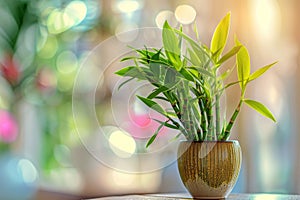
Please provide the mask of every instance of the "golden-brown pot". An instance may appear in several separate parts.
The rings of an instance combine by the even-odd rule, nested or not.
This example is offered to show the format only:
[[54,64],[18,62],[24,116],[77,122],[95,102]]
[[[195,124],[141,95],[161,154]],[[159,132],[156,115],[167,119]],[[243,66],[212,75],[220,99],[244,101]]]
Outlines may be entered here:
[[178,167],[181,179],[187,189],[194,198],[203,199],[218,199],[227,197],[233,188],[237,180],[241,165],[242,156],[241,149],[238,141],[206,141],[202,142],[181,142],[178,149]]

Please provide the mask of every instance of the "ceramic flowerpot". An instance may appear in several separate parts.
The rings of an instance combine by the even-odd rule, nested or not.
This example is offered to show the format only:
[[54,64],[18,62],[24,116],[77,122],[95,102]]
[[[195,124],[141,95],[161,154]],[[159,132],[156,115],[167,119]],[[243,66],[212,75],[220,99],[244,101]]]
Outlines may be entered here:
[[227,197],[233,188],[237,180],[241,165],[242,157],[241,148],[238,141],[205,141],[203,142],[181,142],[178,149],[178,167],[182,182],[183,182],[186,188],[193,197],[197,199],[221,199]]

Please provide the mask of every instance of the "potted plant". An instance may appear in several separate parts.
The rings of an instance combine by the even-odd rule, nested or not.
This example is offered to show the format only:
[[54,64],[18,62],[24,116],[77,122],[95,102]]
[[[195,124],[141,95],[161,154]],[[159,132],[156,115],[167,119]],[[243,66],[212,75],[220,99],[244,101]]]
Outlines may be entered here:
[[[230,24],[230,12],[219,23],[215,30],[209,47],[199,41],[196,28],[197,41],[193,40],[180,29],[172,28],[166,21],[162,30],[162,38],[163,46],[159,49],[154,48],[134,49],[137,55],[123,58],[122,61],[133,61],[134,65],[125,67],[116,72],[117,75],[131,77],[120,85],[121,86],[134,79],[150,83],[153,87],[153,91],[147,96],[137,96],[143,103],[165,117],[165,121],[156,120],[160,125],[158,129],[148,141],[147,147],[155,140],[160,129],[164,127],[179,130],[177,137],[183,134],[187,141],[181,142],[178,151],[178,167],[182,181],[192,196],[196,198],[224,198],[230,193],[237,179],[241,164],[241,149],[238,141],[232,141],[228,140],[233,126],[240,111],[241,107],[244,103],[269,119],[275,121],[273,114],[261,103],[253,100],[247,99],[245,95],[247,85],[270,69],[276,62],[265,66],[250,74],[250,59],[247,48],[235,37],[235,44],[227,53],[223,53],[227,40]],[[238,104],[228,120],[222,118],[221,111],[221,99],[226,89],[239,83],[241,92]],[[232,57],[236,57],[235,65],[231,68],[222,73],[218,72],[224,63]],[[225,84],[226,80],[235,67],[236,69],[238,81]],[[163,108],[162,102],[167,102],[171,108]]]

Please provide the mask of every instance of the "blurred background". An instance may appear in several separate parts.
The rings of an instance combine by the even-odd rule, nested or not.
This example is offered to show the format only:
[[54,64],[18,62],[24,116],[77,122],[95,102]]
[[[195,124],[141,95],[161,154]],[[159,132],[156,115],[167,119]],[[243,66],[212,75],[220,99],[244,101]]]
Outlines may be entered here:
[[[138,35],[144,34],[144,41],[157,44],[157,33],[166,19],[171,25],[177,27],[182,24],[186,34],[192,34],[194,23],[198,28],[200,39],[206,44],[210,44],[211,36],[219,20],[231,11],[231,27],[228,46],[233,45],[232,39],[235,33],[249,50],[252,61],[253,70],[275,61],[280,61],[270,72],[251,84],[248,90],[248,96],[264,103],[273,111],[277,119],[276,125],[244,107],[230,139],[239,139],[243,152],[243,164],[239,179],[234,192],[300,193],[299,125],[297,121],[300,109],[299,104],[299,60],[300,36],[298,19],[300,2],[296,0],[231,0],[225,1],[213,0],[209,1],[201,0],[72,0],[0,0],[0,187],[1,199],[19,195],[28,200],[40,189],[58,191],[89,196],[131,193],[181,192],[185,190],[180,181],[175,161],[176,157],[176,142],[170,144],[169,140],[175,136],[168,130],[162,130],[161,137],[150,149],[145,149],[145,141],[157,127],[156,123],[150,120],[142,105],[135,101],[133,90],[141,94],[149,89],[146,85],[138,88],[125,87],[117,94],[113,93],[119,80],[113,72],[120,66],[120,49],[129,44],[138,44]],[[229,114],[237,102],[238,88],[233,88],[227,92],[227,102]],[[153,27],[152,35],[140,28]],[[115,126],[120,127],[131,134],[126,134]],[[142,139],[138,142],[132,139],[137,137]],[[128,35],[121,33],[134,30]],[[15,194],[16,189],[21,193]]]

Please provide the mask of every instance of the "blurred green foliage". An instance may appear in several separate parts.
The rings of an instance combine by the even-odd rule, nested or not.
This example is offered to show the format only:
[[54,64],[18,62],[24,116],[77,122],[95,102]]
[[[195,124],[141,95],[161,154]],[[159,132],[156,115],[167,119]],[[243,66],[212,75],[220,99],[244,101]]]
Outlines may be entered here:
[[62,161],[59,157],[63,156],[67,157],[68,148],[77,143],[74,124],[72,116],[72,92],[74,80],[81,61],[88,45],[85,39],[88,35],[89,31],[94,28],[97,23],[100,14],[98,2],[93,0],[83,1],[79,1],[13,0],[8,1],[0,0],[0,67],[1,71],[0,82],[0,109],[7,110],[18,117],[16,113],[20,102],[24,101],[32,105],[36,108],[38,116],[38,121],[33,123],[38,123],[41,128],[42,147],[40,160],[42,167],[46,172],[56,167],[69,165]]

